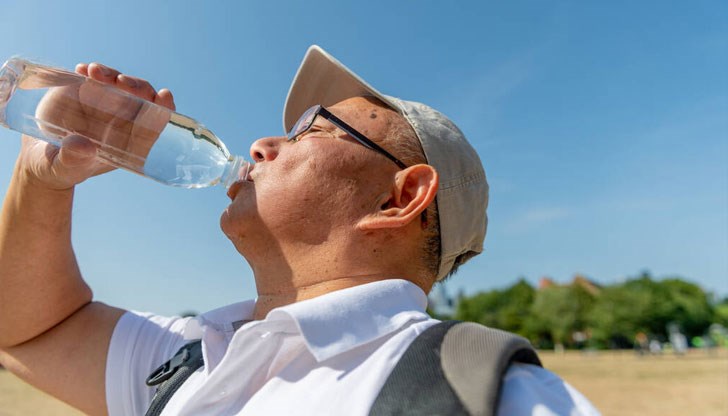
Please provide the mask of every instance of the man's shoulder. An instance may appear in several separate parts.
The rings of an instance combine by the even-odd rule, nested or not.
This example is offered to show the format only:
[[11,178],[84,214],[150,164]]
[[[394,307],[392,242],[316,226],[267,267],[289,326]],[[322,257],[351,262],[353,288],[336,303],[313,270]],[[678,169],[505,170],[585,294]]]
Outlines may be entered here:
[[515,361],[541,365],[538,357],[528,341],[516,335],[470,322],[443,321],[428,328],[417,336],[404,353],[389,376],[373,405],[372,414],[379,415],[402,414],[493,414],[498,402],[498,396],[504,375],[510,363]]
[[[554,414],[592,415],[599,414],[581,394],[553,373],[541,367],[537,354],[528,341],[518,335],[468,322],[447,321],[434,325],[430,321],[409,347],[393,370],[374,404],[373,414],[392,414],[393,409],[404,414],[436,410],[444,414],[488,413],[505,414],[532,414],[539,409],[546,410]],[[427,391],[426,397],[422,397],[423,391]],[[419,405],[422,409],[411,409]]]
[[560,377],[546,368],[524,363],[512,363],[504,376],[498,412],[499,415],[535,414],[538,410],[551,412],[547,414],[594,415],[600,415],[599,411],[592,405],[586,397]]

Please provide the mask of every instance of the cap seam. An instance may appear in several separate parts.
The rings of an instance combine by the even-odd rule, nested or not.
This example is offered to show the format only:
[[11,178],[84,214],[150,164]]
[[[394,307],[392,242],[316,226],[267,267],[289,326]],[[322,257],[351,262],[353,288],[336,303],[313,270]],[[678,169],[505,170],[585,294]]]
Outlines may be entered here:
[[466,185],[477,181],[485,178],[485,173],[482,171],[478,172],[475,172],[461,177],[446,183],[441,186],[441,190],[448,190]]

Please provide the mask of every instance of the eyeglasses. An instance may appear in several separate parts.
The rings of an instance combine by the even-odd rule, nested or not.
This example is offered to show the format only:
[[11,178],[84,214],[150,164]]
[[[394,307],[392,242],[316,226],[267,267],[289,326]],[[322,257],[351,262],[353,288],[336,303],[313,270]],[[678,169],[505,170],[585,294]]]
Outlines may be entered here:
[[311,128],[317,116],[321,116],[354,138],[357,142],[370,149],[378,152],[394,162],[399,167],[402,169],[408,168],[405,164],[378,145],[374,142],[334,115],[321,105],[315,105],[304,112],[297,122],[293,126],[287,135],[289,141],[293,141],[303,134]]

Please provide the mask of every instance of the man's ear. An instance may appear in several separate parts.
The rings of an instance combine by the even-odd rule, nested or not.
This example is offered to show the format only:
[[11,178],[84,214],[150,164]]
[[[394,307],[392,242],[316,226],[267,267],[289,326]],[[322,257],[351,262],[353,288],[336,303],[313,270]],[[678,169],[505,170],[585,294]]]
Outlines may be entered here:
[[419,220],[422,212],[432,203],[438,190],[439,178],[437,171],[431,166],[423,164],[419,164],[407,168],[397,173],[389,195],[382,200],[377,211],[361,219],[357,225],[360,230],[367,230],[403,227],[415,220]]

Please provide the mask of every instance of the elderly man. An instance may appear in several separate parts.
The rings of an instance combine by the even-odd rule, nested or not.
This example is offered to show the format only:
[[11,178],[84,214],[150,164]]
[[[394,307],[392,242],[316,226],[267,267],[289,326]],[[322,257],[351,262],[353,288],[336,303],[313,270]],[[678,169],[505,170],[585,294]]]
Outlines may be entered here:
[[[426,106],[383,95],[318,47],[310,48],[290,88],[283,116],[287,136],[264,137],[254,142],[249,153],[256,163],[247,179],[236,182],[227,192],[232,201],[221,217],[221,228],[254,270],[258,298],[234,304],[191,318],[170,318],[121,310],[92,300],[92,292],[82,279],[71,245],[71,212],[74,185],[109,169],[95,160],[95,148],[82,138],[68,137],[60,151],[26,137],[3,208],[0,226],[0,356],[3,364],[28,382],[89,414],[133,415],[146,413],[155,391],[143,383],[149,374],[192,340],[200,339],[205,364],[185,381],[164,408],[165,415],[278,415],[367,414],[395,365],[418,335],[437,323],[425,313],[427,294],[434,283],[453,273],[461,264],[482,251],[487,222],[488,187],[480,159],[455,125],[438,112]],[[498,414],[526,414],[546,410],[559,414],[590,413],[594,410],[582,396],[545,369],[529,364],[512,364],[505,375],[498,405]],[[99,64],[78,65],[77,72],[173,109],[173,98],[168,90],[155,91],[148,83]]]

